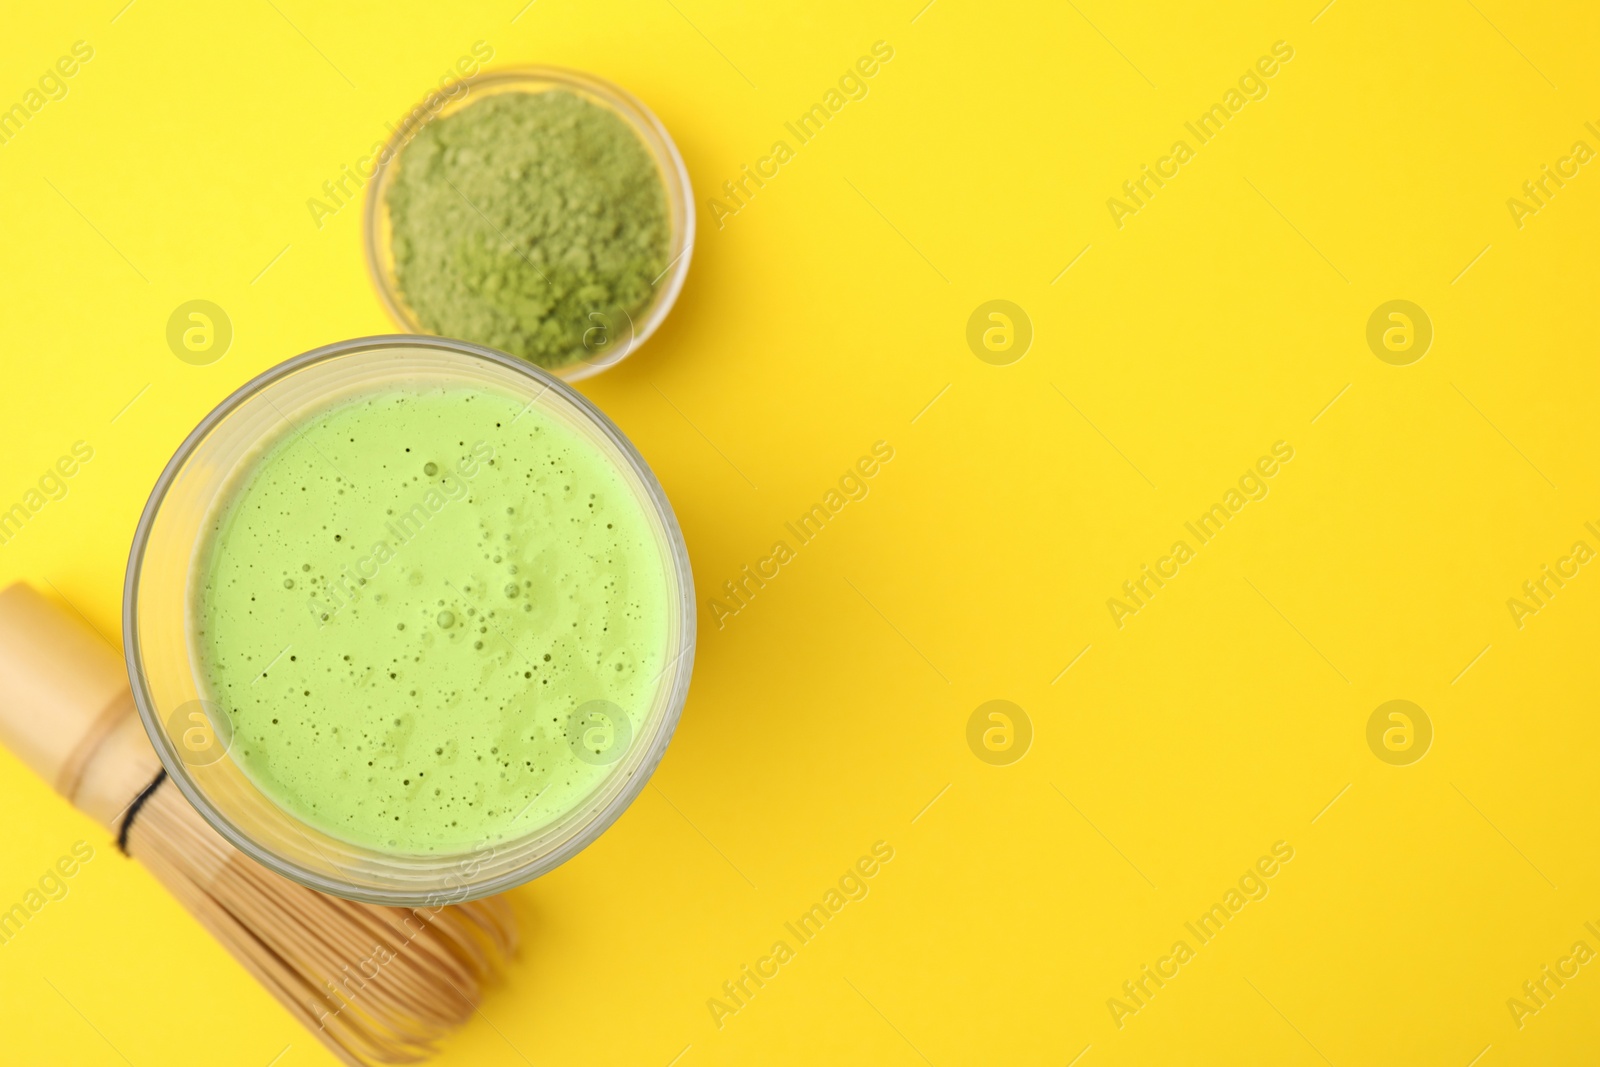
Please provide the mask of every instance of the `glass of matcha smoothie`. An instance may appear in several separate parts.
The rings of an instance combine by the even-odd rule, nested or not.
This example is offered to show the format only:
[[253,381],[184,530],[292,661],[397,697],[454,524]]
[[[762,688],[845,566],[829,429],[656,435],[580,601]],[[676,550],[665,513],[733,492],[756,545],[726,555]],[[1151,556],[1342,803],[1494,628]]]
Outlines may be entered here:
[[185,440],[159,479],[136,531],[124,596],[125,647],[136,703],[172,780],[227,840],[268,867],[320,891],[375,903],[422,906],[481,897],[527,881],[571,857],[621,815],[660,760],[686,697],[694,641],[693,582],[681,533],[662,490],[638,452],[603,414],[549,373],[487,348],[443,338],[367,338],[318,349],[273,368],[231,395]]

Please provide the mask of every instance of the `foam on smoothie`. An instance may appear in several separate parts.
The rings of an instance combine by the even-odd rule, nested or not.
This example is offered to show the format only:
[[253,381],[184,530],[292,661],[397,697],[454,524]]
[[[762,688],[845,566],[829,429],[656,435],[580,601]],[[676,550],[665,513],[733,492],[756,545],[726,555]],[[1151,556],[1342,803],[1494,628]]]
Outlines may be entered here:
[[[382,851],[420,853],[463,851],[537,830],[571,811],[601,784],[625,745],[643,729],[668,646],[667,558],[634,491],[599,448],[522,398],[473,387],[413,385],[380,388],[304,418],[265,446],[220,505],[195,562],[192,645],[205,690],[232,720],[232,757],[264,793],[298,818],[338,838]],[[614,724],[578,709],[613,709]]]

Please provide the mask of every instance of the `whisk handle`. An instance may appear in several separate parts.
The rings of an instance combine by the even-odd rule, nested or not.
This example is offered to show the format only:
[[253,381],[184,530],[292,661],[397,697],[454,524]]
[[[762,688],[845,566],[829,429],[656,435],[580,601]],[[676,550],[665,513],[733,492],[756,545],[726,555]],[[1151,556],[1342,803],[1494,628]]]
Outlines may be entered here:
[[75,613],[57,606],[20,580],[0,592],[0,742],[78,808],[109,826],[119,810],[155,773],[159,765],[135,713],[122,655]]

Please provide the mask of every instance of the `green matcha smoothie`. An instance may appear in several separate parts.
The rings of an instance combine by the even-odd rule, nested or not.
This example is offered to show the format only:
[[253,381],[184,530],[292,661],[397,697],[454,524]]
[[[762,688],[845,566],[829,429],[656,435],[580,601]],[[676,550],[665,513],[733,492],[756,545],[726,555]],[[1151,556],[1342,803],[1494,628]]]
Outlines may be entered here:
[[669,624],[668,559],[642,502],[610,459],[580,434],[521,398],[480,386],[412,384],[383,386],[294,421],[246,467],[215,512],[196,558],[191,609],[192,647],[203,689],[232,721],[232,758],[269,798],[301,820],[350,843],[385,852],[426,854],[463,851],[534,832],[574,810],[598,787],[644,725],[666,662]]

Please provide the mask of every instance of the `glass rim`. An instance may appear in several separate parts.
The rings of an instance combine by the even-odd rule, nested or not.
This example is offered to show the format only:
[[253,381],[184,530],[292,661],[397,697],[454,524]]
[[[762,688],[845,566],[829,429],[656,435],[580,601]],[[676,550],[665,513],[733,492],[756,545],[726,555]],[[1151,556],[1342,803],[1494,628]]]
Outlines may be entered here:
[[[245,382],[212,408],[181,442],[155,482],[135,529],[124,580],[122,615],[124,660],[139,717],[165,772],[207,824],[242,853],[272,871],[316,891],[371,904],[416,907],[464,902],[508,890],[553,870],[591,844],[634,802],[656,770],[676,729],[686,700],[697,640],[692,570],[681,528],[660,483],[636,447],[597,406],[549,371],[497,350],[457,339],[415,334],[385,334],[354,338],[321,346],[276,364]],[[675,671],[660,720],[655,724],[648,748],[625,784],[575,833],[558,846],[492,879],[466,876],[448,891],[383,887],[341,879],[303,865],[262,845],[242,830],[197,786],[160,718],[144,672],[138,617],[140,574],[152,528],[174,480],[210,433],[247,401],[270,386],[310,366],[360,352],[395,348],[440,349],[490,362],[530,378],[575,406],[617,449],[638,478],[665,531],[665,556],[678,584],[677,604],[679,648],[668,668]],[[468,851],[439,854],[440,863],[473,860],[498,846],[487,845]],[[301,820],[284,810],[285,817],[298,824]]]
[[[556,66],[523,65],[484,70],[455,82],[449,90],[436,89],[423,96],[386,141],[366,187],[362,212],[362,242],[368,274],[388,317],[397,327],[418,335],[435,336],[422,325],[400,295],[392,270],[392,234],[384,201],[401,155],[420,130],[433,121],[468,105],[475,89],[519,91],[519,86],[545,83],[546,88],[563,87],[603,100],[639,137],[659,170],[668,205],[669,225],[675,213],[682,221],[670,228],[665,287],[647,306],[648,314],[636,323],[629,314],[632,337],[621,355],[580,360],[555,369],[540,368],[566,381],[582,380],[619,364],[652,337],[676,303],[692,260],[696,226],[696,208],[688,170],[672,136],[650,108],[619,85],[590,73]],[[443,102],[429,106],[436,97]]]

